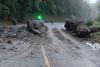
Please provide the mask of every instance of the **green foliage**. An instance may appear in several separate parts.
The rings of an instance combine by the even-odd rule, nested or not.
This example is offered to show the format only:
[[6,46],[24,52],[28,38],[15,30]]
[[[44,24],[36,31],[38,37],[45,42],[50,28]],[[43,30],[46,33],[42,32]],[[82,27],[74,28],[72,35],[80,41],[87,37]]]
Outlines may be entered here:
[[92,26],[91,27],[91,28],[95,27],[96,28],[100,28],[100,22],[96,21],[94,21]]
[[[98,10],[99,12],[100,10],[100,3],[97,4]],[[96,19],[99,23],[100,21],[100,12],[99,15],[97,19]]]
[[89,21],[85,24],[89,27],[93,25],[93,22],[91,21]]
[[97,19],[98,22],[100,22],[100,13]]
[[0,0],[0,17],[4,16],[3,17],[7,16],[12,17],[23,19],[23,18],[28,17],[31,15],[35,14],[36,13],[42,13],[48,16],[69,16],[73,14],[73,15],[77,16],[81,16],[85,17],[83,16],[88,14],[87,13],[89,7],[86,2],[85,2],[82,0],[61,0],[63,1],[59,0]]
[[2,4],[0,4],[0,16],[8,16],[10,14],[10,10],[9,9],[6,5]]
[[100,32],[94,32],[96,33],[92,33],[91,36],[96,42],[100,43]]

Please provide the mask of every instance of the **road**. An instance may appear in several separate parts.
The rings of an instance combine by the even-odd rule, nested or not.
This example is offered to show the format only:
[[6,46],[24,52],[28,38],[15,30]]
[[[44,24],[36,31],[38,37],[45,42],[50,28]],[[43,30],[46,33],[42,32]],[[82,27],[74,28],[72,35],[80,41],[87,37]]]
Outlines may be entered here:
[[46,23],[44,24],[50,28],[58,28],[59,29],[64,28],[64,22],[60,23],[62,22],[58,22],[54,23],[53,24],[51,23]]
[[28,42],[27,46],[28,44],[27,48],[20,50],[18,54],[15,54],[17,55],[9,58],[6,57],[6,59],[1,59],[0,62],[0,67],[100,67],[100,52],[99,50],[95,50],[91,47],[86,44],[85,42],[80,39],[70,35],[70,34],[67,33],[62,30],[61,29],[63,25],[64,24],[54,24],[53,26],[49,24],[45,24],[49,27],[48,36],[48,37],[41,41],[34,42],[30,45]]
[[47,45],[45,48],[48,55],[48,57],[51,63],[51,67],[99,67],[100,63],[100,52],[92,49],[91,47],[87,45],[82,42],[79,41],[72,37],[68,34],[67,35],[63,32],[62,31],[57,29],[53,29],[53,30],[51,29],[49,33],[50,33],[50,37],[51,37],[53,42],[52,43],[51,45]]

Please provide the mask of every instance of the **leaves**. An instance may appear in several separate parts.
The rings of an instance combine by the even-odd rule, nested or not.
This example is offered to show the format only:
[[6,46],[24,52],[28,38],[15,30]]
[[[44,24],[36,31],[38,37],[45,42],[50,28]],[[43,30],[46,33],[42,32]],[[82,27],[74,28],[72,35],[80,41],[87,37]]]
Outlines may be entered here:
[[9,9],[6,5],[2,4],[0,4],[0,16],[6,16],[10,14],[10,10]]
[[48,16],[69,16],[73,14],[74,15],[78,16],[82,16],[87,15],[88,8],[86,7],[90,7],[82,0],[61,0],[63,1],[59,0],[0,0],[0,17],[1,15],[4,16],[11,16],[19,18],[23,18],[33,14],[34,13],[35,13],[39,12],[47,15]]

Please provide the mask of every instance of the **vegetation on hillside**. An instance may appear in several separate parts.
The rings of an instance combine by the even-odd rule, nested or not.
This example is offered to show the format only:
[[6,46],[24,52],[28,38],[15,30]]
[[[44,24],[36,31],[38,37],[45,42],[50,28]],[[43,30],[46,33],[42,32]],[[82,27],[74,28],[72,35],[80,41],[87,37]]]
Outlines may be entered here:
[[86,17],[88,12],[89,7],[90,8],[88,4],[82,0],[61,0],[63,1],[59,0],[0,0],[0,19],[3,19],[7,18],[5,19],[9,18],[13,18],[11,17],[18,19],[23,19],[28,18],[32,16],[33,18],[34,14],[41,13],[46,15],[47,16],[69,16],[73,14],[73,15],[77,16]]

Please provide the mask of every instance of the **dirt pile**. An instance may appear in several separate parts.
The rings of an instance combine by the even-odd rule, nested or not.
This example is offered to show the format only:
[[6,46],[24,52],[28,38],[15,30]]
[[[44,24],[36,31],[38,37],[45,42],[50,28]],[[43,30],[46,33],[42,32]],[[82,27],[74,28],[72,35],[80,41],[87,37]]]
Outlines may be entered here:
[[[23,36],[27,37],[28,35],[27,34],[31,35],[29,34],[37,35],[42,36],[46,36],[48,29],[43,23],[35,22],[27,22],[27,25],[22,24],[22,25],[9,26],[1,27],[0,28],[0,38],[8,37],[13,38],[23,37]],[[32,33],[30,33],[30,32],[31,32]]]
[[20,53],[24,53],[24,51],[27,51],[32,48],[33,49],[32,47],[36,48],[35,47],[35,46],[39,46],[40,44],[46,40],[49,40],[45,38],[47,37],[41,36],[43,37],[34,34],[30,32],[27,30],[27,26],[25,25],[14,25],[16,26],[12,26],[0,27],[0,60],[7,59],[11,58],[20,54]]
[[0,38],[3,38],[5,37],[8,38],[6,37],[10,38],[8,37],[13,38],[17,38],[18,37],[18,33],[21,33],[25,31],[27,32],[26,27],[27,26],[22,26],[16,25],[18,26],[10,26],[0,27]]

